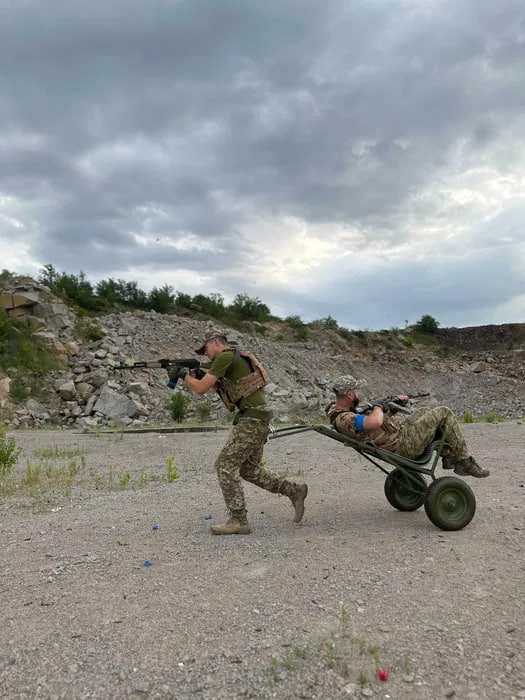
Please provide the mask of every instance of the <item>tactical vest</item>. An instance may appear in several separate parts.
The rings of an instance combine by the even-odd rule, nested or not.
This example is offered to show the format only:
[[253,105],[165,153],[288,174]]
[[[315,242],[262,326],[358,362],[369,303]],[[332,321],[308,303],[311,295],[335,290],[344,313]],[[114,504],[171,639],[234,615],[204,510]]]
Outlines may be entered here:
[[[226,371],[226,376],[219,378],[216,383],[215,387],[226,408],[231,412],[235,410],[237,404],[242,398],[246,398],[269,383],[269,377],[265,369],[257,359],[250,351],[235,349],[233,359]],[[251,373],[232,381],[228,375],[241,357],[245,358],[248,362],[252,369]]]

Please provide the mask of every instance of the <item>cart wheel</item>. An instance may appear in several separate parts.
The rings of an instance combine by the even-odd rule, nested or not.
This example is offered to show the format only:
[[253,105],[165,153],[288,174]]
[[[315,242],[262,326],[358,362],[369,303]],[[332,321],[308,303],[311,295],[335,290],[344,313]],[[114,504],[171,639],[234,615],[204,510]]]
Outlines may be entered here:
[[476,501],[472,489],[463,481],[457,477],[447,476],[436,479],[431,483],[426,494],[424,506],[427,515],[434,525],[443,530],[458,530],[464,528],[472,519],[476,510]]
[[393,507],[401,511],[416,511],[425,501],[425,497],[427,486],[425,479],[419,473],[415,472],[412,474],[416,482],[399,469],[395,468],[386,478],[384,488],[386,498]]

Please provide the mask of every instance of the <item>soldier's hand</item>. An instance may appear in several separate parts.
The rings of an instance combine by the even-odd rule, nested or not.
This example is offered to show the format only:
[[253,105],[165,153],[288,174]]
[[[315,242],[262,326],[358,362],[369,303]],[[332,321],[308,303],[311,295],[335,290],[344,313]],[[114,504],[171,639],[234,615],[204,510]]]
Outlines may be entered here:
[[388,398],[383,400],[377,401],[373,403],[374,407],[378,406],[382,409],[385,414],[389,411],[389,402]]

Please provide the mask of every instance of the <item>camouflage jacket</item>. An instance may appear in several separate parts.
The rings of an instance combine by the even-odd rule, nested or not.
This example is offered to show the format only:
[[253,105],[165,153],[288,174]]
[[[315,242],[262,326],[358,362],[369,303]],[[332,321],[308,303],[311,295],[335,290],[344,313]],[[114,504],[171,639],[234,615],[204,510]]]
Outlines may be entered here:
[[398,436],[400,424],[394,420],[388,415],[384,416],[382,427],[372,430],[356,431],[355,424],[357,414],[350,411],[344,411],[336,408],[335,403],[333,403],[325,410],[332,426],[340,433],[361,441],[373,441],[377,446],[387,450],[395,452],[399,442]]

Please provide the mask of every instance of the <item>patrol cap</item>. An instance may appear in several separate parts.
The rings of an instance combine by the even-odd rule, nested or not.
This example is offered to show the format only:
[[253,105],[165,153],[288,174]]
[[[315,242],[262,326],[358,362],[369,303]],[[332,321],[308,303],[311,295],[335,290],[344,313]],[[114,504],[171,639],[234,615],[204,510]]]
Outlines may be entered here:
[[367,384],[365,379],[357,378],[351,375],[343,375],[336,380],[333,385],[332,390],[335,392],[336,396],[343,396],[349,391],[353,389],[358,389]]
[[207,333],[202,343],[201,347],[195,350],[196,354],[203,355],[205,352],[205,348],[207,343],[215,339],[215,338],[222,337],[226,338],[226,333],[223,329],[217,328],[208,329]]

